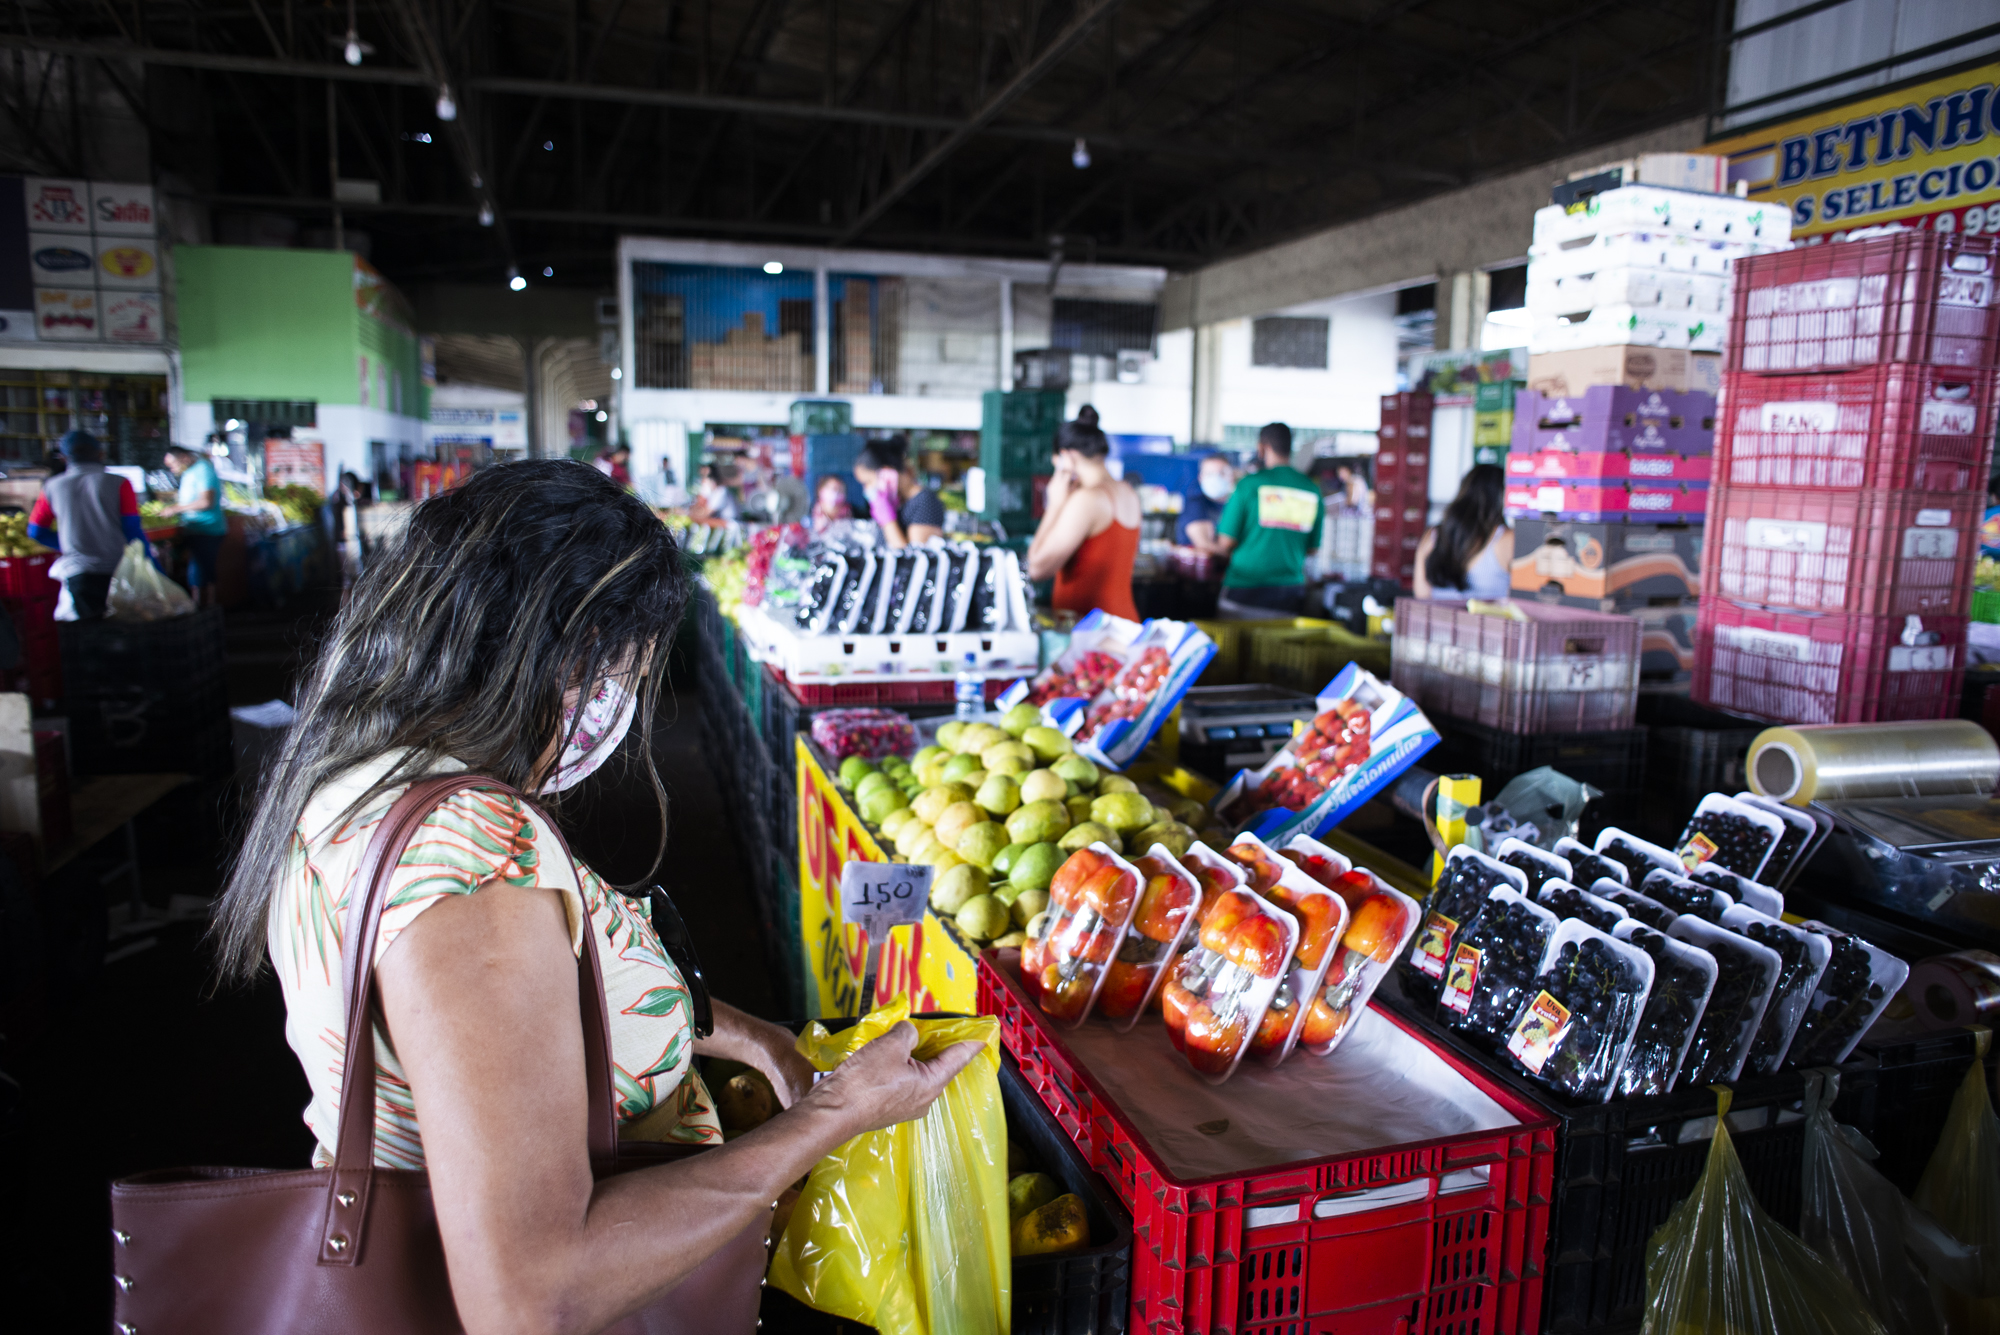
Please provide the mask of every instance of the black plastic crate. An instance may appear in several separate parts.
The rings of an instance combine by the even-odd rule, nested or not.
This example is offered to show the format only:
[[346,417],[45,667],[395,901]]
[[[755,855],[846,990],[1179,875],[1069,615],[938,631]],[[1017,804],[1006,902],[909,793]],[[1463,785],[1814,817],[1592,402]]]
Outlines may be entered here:
[[1649,751],[1648,788],[1663,796],[1681,800],[1687,808],[1709,791],[1732,793],[1748,788],[1745,763],[1749,746],[1769,724],[1710,709],[1678,694],[1642,692],[1639,697],[1636,720],[1647,731]]
[[[1706,1164],[1718,1100],[1707,1086],[1660,1096],[1586,1104],[1569,1101],[1519,1075],[1511,1066],[1465,1036],[1433,1021],[1430,1010],[1404,1000],[1393,976],[1376,999],[1424,1028],[1425,1034],[1549,1110],[1560,1122],[1544,1283],[1543,1331],[1557,1334],[1637,1331],[1644,1314],[1646,1249],[1650,1237],[1697,1184]],[[1774,1077],[1737,1081],[1729,1116],[1733,1143],[1758,1202],[1786,1228],[1798,1228],[1803,1162],[1803,1076],[1790,1070]],[[1868,1120],[1877,1072],[1867,1060],[1846,1066],[1836,1116],[1849,1121]]]
[[65,691],[70,700],[123,691],[136,684],[190,693],[211,682],[219,689],[224,678],[225,644],[221,609],[211,608],[145,623],[108,619],[58,623]]
[[[1835,1113],[1866,1135],[1880,1152],[1873,1166],[1906,1195],[1913,1195],[1940,1137],[1948,1112],[1977,1050],[1971,1030],[1958,1029],[1876,1044],[1865,1039],[1855,1052],[1877,1063],[1879,1076],[1851,1118],[1844,1091]],[[1988,1079],[2000,1060],[2000,1047],[1986,1056]]]
[[1424,761],[1425,767],[1439,774],[1472,773],[1484,779],[1483,792],[1491,798],[1511,779],[1532,769],[1550,766],[1569,777],[1592,785],[1609,795],[1635,793],[1645,786],[1648,736],[1643,728],[1569,733],[1514,734],[1466,720],[1440,716],[1436,720],[1442,739]]

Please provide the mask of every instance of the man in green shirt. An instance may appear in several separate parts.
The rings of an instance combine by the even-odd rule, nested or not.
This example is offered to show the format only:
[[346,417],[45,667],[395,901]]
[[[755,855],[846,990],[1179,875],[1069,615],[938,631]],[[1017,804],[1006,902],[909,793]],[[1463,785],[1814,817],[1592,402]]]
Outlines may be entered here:
[[1261,429],[1257,443],[1261,470],[1240,481],[1216,523],[1217,542],[1232,555],[1218,602],[1218,616],[1223,619],[1252,619],[1299,614],[1305,599],[1305,559],[1320,543],[1324,509],[1318,485],[1291,466],[1292,433],[1286,425],[1274,422]]

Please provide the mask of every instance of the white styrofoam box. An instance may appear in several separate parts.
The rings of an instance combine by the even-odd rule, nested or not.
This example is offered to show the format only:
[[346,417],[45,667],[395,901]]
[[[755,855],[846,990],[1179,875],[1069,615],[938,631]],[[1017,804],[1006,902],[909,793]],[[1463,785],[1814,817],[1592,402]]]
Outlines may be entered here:
[[1726,340],[1727,318],[1653,308],[1614,305],[1595,308],[1584,319],[1566,320],[1557,316],[1537,315],[1531,325],[1530,354],[1552,353],[1607,346],[1634,345],[1704,352],[1721,352]]
[[1635,184],[1599,194],[1572,208],[1553,204],[1536,211],[1532,243],[1543,247],[1605,233],[1644,232],[1684,236],[1696,239],[1772,244],[1790,240],[1790,213],[1781,205],[1714,194]]
[[1660,269],[1727,277],[1734,259],[1790,246],[1706,240],[1663,233],[1637,232],[1590,234],[1530,249],[1529,279],[1567,277],[1613,268]]
[[1619,305],[1718,315],[1726,314],[1730,280],[1719,275],[1695,273],[1687,270],[1621,267],[1600,269],[1593,273],[1556,276],[1538,275],[1531,267],[1525,304],[1532,314],[1571,315],[1604,306]]
[[1013,678],[1039,669],[1040,637],[1032,630],[909,635],[807,635],[764,614],[759,607],[744,607],[739,614],[739,630],[756,661],[772,664],[795,682],[914,680],[947,680],[961,670],[966,654],[974,656],[975,670],[989,678]]

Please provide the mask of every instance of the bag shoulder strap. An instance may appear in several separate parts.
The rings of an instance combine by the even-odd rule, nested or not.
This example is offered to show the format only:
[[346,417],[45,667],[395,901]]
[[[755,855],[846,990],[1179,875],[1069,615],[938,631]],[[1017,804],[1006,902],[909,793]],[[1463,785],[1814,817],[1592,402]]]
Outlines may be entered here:
[[[391,874],[418,827],[441,803],[458,792],[477,789],[509,794],[527,803],[526,795],[495,779],[461,773],[420,780],[410,785],[382,819],[366,846],[350,892],[341,953],[347,1024],[334,1164],[329,1176],[318,1259],[322,1265],[352,1265],[358,1262],[374,1174],[376,1052],[372,1008],[376,947]],[[578,1001],[583,1033],[588,1114],[587,1142],[594,1173],[608,1172],[616,1154],[616,1122],[610,1070],[609,1020],[594,926],[583,904],[582,947],[577,960]],[[550,821],[536,813],[574,867],[566,842]]]

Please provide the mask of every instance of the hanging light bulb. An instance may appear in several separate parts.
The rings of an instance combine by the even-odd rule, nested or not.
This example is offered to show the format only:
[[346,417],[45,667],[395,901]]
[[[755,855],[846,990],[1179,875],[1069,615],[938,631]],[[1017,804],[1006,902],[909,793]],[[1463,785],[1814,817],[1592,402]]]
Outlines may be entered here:
[[526,279],[521,275],[516,267],[510,265],[508,271],[508,286],[512,291],[519,292],[524,290],[528,284]]
[[1085,140],[1080,137],[1075,140],[1072,155],[1072,164],[1078,170],[1084,170],[1089,168],[1091,164],[1091,157]]
[[363,48],[355,31],[351,28],[347,32],[344,50],[344,58],[349,66],[358,66],[362,63],[363,55]]
[[778,276],[784,272],[784,267],[782,263],[778,261],[773,260],[766,262],[763,266],[763,271],[768,275]]
[[435,110],[439,120],[448,122],[456,120],[457,108],[448,84],[442,84],[439,89]]
[[491,227],[495,222],[494,212],[489,202],[482,201],[478,215],[480,226],[485,227]]

